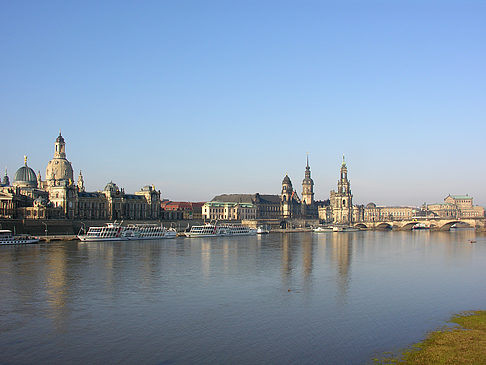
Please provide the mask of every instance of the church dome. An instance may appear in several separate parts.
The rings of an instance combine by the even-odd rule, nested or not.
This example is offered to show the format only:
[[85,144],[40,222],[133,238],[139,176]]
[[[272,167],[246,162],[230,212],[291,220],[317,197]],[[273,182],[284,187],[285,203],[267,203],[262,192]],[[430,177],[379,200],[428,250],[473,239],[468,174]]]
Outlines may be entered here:
[[291,185],[291,182],[289,177],[287,176],[289,175],[286,175],[283,180],[282,183],[282,185]]
[[22,187],[37,188],[37,178],[35,173],[34,170],[27,166],[27,161],[25,157],[25,165],[21,167],[16,171],[13,184],[15,186]]
[[119,189],[117,185],[111,181],[112,182],[110,182],[105,186],[104,191],[115,192],[119,191]]
[[71,163],[67,159],[61,158],[53,158],[48,164],[46,170],[46,180],[68,180],[73,181],[73,171]]
[[376,204],[372,202],[371,202],[367,204],[366,207],[367,208],[376,208]]

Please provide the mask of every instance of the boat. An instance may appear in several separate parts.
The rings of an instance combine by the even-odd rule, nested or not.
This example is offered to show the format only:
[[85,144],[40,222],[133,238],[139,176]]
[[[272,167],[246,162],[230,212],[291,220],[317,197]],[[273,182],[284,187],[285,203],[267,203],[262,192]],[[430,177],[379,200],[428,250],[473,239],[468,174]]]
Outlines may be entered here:
[[361,230],[358,228],[353,227],[349,226],[333,226],[332,231],[335,232],[356,232]]
[[132,240],[163,239],[169,239],[176,238],[178,232],[173,228],[167,229],[161,225],[151,224],[138,224],[134,225],[128,225],[122,233],[122,237],[127,237]]
[[141,224],[122,226],[122,223],[117,223],[116,221],[113,223],[107,223],[103,226],[99,227],[90,227],[85,234],[83,227],[77,236],[80,241],[117,241],[140,240],[147,240],[175,238],[177,233],[175,229],[171,228],[167,229],[161,225],[151,224]]
[[14,235],[11,230],[0,230],[0,245],[5,245],[26,244],[30,244],[37,243],[40,241],[38,238],[25,235]]
[[430,227],[427,226],[423,223],[418,223],[412,227],[412,230],[430,230]]
[[186,237],[194,238],[197,237],[204,237],[227,236],[237,236],[256,235],[257,230],[238,224],[220,224],[216,223],[207,223],[203,225],[192,226],[189,232],[185,232]]
[[256,233],[259,234],[269,234],[270,232],[270,230],[264,226],[259,226],[257,229]]
[[320,226],[316,228],[315,227],[313,231],[319,233],[327,232],[331,232],[333,231],[333,227],[324,227]]

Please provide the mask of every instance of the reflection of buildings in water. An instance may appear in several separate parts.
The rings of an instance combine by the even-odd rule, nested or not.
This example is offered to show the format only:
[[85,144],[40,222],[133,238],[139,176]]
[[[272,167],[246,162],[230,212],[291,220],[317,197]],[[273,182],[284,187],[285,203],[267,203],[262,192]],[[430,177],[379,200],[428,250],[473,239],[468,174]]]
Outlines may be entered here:
[[294,235],[290,234],[287,234],[283,233],[282,235],[281,233],[282,243],[282,274],[285,278],[286,277],[290,274],[292,270],[291,253],[292,236]]
[[226,240],[223,244],[223,270],[226,275],[229,271],[229,259],[230,253],[229,244]]
[[67,316],[67,309],[66,305],[68,293],[67,282],[67,267],[66,246],[59,246],[49,251],[48,255],[47,264],[48,268],[47,277],[47,300],[54,317],[56,326],[58,329],[64,327],[64,322]]
[[307,282],[307,280],[310,276],[312,272],[313,262],[313,240],[314,234],[312,233],[305,233],[302,240],[303,256],[303,268],[304,278]]
[[209,278],[210,272],[211,250],[211,245],[210,243],[206,241],[207,242],[201,242],[200,246],[201,254],[201,272],[203,277],[208,278]]
[[340,298],[345,302],[348,289],[349,289],[352,253],[352,248],[353,234],[343,233],[332,233],[332,238],[331,242],[332,246],[332,255],[331,253],[332,260],[337,266],[338,275],[337,279],[338,293]]
[[143,269],[140,274],[144,283],[144,288],[151,289],[153,280],[157,275],[153,275],[160,270],[160,256],[161,250],[156,241],[138,241],[138,245],[139,245],[143,254]]

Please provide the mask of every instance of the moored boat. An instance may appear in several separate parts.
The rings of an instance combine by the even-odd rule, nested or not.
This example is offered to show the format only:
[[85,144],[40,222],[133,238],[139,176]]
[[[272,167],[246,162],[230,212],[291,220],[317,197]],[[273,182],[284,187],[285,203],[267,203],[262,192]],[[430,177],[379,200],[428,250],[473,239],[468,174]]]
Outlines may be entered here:
[[270,232],[270,230],[265,226],[259,226],[256,231],[257,234],[269,234]]
[[332,231],[335,232],[356,232],[361,230],[358,228],[353,227],[349,226],[333,226]]
[[313,231],[318,233],[331,232],[333,231],[333,227],[324,227],[320,226],[316,228],[315,227]]
[[189,232],[184,233],[186,236],[191,238],[200,237],[231,236],[235,236],[256,235],[257,231],[256,229],[253,229],[246,226],[235,224],[219,224],[215,223],[207,223],[204,225],[192,226]]
[[22,235],[16,235],[12,234],[12,231],[8,230],[0,230],[0,245],[8,245],[25,244],[29,244],[38,243],[39,239],[35,237],[28,236]]
[[[142,224],[123,226],[119,223],[116,222],[112,223],[108,223],[100,227],[90,227],[85,234],[83,228],[78,235],[79,241],[116,241],[139,240],[170,239],[176,237],[176,231],[172,228],[167,229],[161,225],[151,224]],[[82,230],[84,234],[80,234]]]

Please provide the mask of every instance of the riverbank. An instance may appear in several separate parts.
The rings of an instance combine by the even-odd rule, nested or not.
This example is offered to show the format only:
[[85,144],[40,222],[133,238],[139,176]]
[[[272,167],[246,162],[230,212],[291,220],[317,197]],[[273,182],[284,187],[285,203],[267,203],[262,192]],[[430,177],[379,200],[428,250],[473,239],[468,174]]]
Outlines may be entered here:
[[374,359],[374,364],[482,364],[486,364],[486,311],[468,311],[452,317],[449,322],[459,326],[447,327],[431,332],[424,341],[414,345],[398,356],[388,356],[378,359]]

